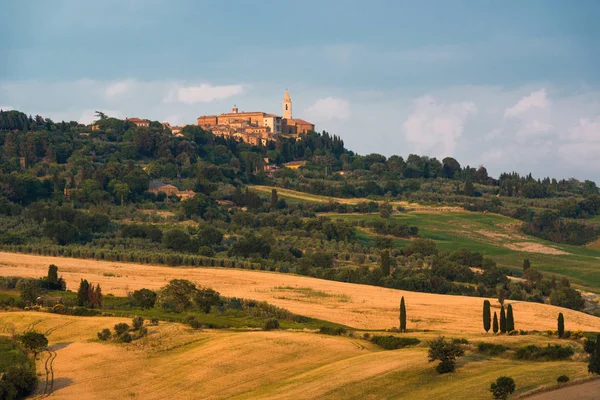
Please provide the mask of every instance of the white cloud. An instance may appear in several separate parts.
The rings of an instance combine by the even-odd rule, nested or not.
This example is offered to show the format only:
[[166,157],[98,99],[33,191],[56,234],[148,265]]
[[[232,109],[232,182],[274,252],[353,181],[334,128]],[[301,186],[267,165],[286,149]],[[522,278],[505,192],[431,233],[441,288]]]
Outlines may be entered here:
[[454,155],[456,145],[463,132],[465,124],[470,115],[476,113],[477,109],[473,102],[459,102],[447,103],[439,101],[430,96],[424,96],[414,101],[414,111],[403,124],[404,135],[408,142],[413,143],[415,151],[432,156],[447,156]]
[[545,109],[549,104],[545,88],[531,93],[520,100],[513,106],[505,110],[505,117],[515,117],[520,115],[530,110],[535,109]]
[[198,86],[191,86],[177,87],[170,92],[164,99],[164,102],[178,101],[187,104],[193,104],[202,102],[206,103],[231,97],[232,96],[242,94],[245,88],[241,85],[236,85],[214,86],[210,84],[202,84]]
[[119,81],[111,83],[106,87],[105,92],[105,96],[109,99],[122,94],[128,92],[132,89],[136,82],[132,80],[126,80],[122,81]]
[[600,142],[600,115],[592,119],[586,118],[580,119],[578,123],[570,128],[568,136],[569,139],[578,140],[597,142]]
[[525,123],[524,126],[517,132],[521,135],[538,135],[545,134],[553,130],[554,128],[553,124],[541,122],[536,119],[533,120]]
[[350,116],[350,106],[349,102],[343,99],[331,97],[327,97],[318,100],[304,111],[307,117],[315,121],[332,120],[336,119],[343,120],[347,120]]

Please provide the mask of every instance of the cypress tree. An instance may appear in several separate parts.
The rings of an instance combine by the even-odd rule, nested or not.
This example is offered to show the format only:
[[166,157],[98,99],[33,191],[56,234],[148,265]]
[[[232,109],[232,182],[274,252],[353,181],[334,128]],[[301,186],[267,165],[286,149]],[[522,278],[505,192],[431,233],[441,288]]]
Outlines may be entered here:
[[382,275],[385,277],[389,276],[391,268],[390,269],[391,263],[389,250],[386,249],[381,252],[381,265]]
[[500,317],[500,332],[502,333],[506,333],[507,327],[506,320],[506,316],[504,306],[501,306]]
[[514,320],[513,311],[511,304],[510,303],[507,307],[507,317],[506,324],[507,332],[511,332],[511,331],[515,330]]
[[563,337],[564,333],[564,317],[562,313],[559,313],[558,318],[558,337],[561,338]]
[[272,189],[271,198],[271,209],[273,210],[277,209],[278,201],[278,193],[276,189]]
[[77,297],[78,305],[88,307],[89,305],[89,294],[90,286],[87,280],[82,279],[77,293]]
[[489,301],[485,300],[483,304],[483,323],[484,329],[486,333],[490,330],[491,324],[491,306]]
[[406,310],[404,296],[402,296],[400,306],[400,332],[406,332]]
[[493,331],[494,333],[498,333],[499,328],[498,323],[498,319],[497,314],[498,313],[494,312],[493,321]]
[[590,354],[590,357],[588,367],[588,371],[589,373],[600,374],[600,333],[597,337],[594,351]]
[[531,264],[529,259],[527,258],[525,258],[523,262],[523,271],[525,271],[531,267]]

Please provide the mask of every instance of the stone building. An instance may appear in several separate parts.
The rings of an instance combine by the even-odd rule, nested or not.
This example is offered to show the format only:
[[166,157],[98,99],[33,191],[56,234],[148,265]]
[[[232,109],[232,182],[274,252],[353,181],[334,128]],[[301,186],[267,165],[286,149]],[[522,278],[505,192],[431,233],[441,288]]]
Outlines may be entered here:
[[301,119],[292,119],[292,101],[288,91],[286,90],[283,102],[283,117],[261,111],[247,112],[240,112],[236,106],[233,107],[231,112],[218,115],[199,116],[197,120],[198,125],[207,130],[211,130],[214,135],[235,137],[254,145],[261,143],[265,144],[269,140],[274,140],[279,134],[290,135],[298,135],[302,133],[306,133],[315,129],[314,124]]

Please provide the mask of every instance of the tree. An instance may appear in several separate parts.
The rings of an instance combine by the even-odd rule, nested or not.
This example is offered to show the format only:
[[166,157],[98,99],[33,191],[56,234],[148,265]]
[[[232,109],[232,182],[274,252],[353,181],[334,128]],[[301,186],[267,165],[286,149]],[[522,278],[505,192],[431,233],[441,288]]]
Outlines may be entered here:
[[467,179],[467,180],[464,187],[464,195],[467,196],[473,196],[474,192],[474,189],[473,184],[470,179]]
[[177,312],[182,312],[191,307],[193,295],[196,293],[197,289],[195,284],[189,281],[181,279],[174,279],[169,282],[169,284],[162,288],[158,295],[156,303],[158,307]]
[[128,331],[130,328],[128,324],[126,323],[119,323],[114,326],[114,329],[117,335],[121,335]]
[[504,302],[507,296],[507,290],[503,287],[501,287],[497,289],[498,301],[502,307],[504,304]]
[[515,330],[514,319],[512,305],[508,304],[507,308],[506,323],[506,328],[507,332],[511,332],[511,331]]
[[190,243],[190,238],[188,234],[182,230],[178,229],[173,229],[166,232],[163,237],[163,242],[167,248],[177,251],[187,251]]
[[503,376],[498,378],[495,382],[490,385],[490,391],[492,392],[494,399],[505,400],[511,394],[515,391],[516,387],[514,380],[509,377]]
[[400,322],[400,332],[406,332],[406,324],[407,326],[406,319],[406,308],[405,303],[404,296],[402,296],[400,304],[400,318],[399,316]]
[[590,357],[588,367],[588,372],[591,373],[596,374],[600,374],[600,334],[599,334],[596,339],[594,351],[590,354]]
[[80,285],[77,294],[77,302],[78,306],[82,306],[87,307],[89,306],[89,297],[90,285],[88,281],[83,279],[80,281]]
[[493,321],[493,331],[495,334],[498,333],[499,329],[498,319],[497,314],[498,313],[494,312]]
[[564,335],[564,317],[562,313],[559,313],[557,321],[557,333],[559,338],[562,338]]
[[35,370],[32,366],[25,364],[14,364],[8,366],[4,372],[2,377],[0,380],[0,399],[16,399],[25,398],[35,390],[37,383],[37,378]]
[[506,333],[507,330],[506,317],[504,306],[501,306],[500,315],[500,332],[502,333]]
[[156,301],[157,295],[154,291],[145,288],[134,291],[132,295],[134,301],[137,305],[143,309],[149,309],[153,307]]
[[271,202],[270,207],[272,210],[276,210],[278,205],[278,194],[276,189],[272,189],[271,196]]
[[22,300],[27,303],[35,303],[37,299],[42,293],[42,289],[36,280],[32,280],[28,279],[29,280],[24,280],[22,284],[20,285],[21,291],[20,295]]
[[58,272],[58,268],[56,265],[52,264],[48,267],[47,279],[50,289],[55,289],[58,285],[58,279],[59,281]]
[[33,331],[29,331],[19,337],[19,341],[22,343],[25,348],[34,353],[34,358],[39,351],[47,347],[48,341],[45,335]]
[[483,304],[483,323],[484,329],[486,333],[490,330],[491,324],[491,306],[489,301],[485,300]]
[[381,260],[380,265],[382,273],[383,276],[386,277],[390,275],[391,263],[389,250],[386,249],[381,251]]
[[267,331],[272,330],[276,330],[280,328],[279,321],[275,318],[271,318],[267,320],[263,329]]
[[213,306],[221,304],[220,294],[214,290],[209,288],[201,288],[196,291],[193,301],[195,305],[201,310],[205,313],[208,314]]
[[125,198],[129,195],[130,191],[129,186],[125,183],[115,183],[113,187],[113,188],[115,195],[119,197],[121,206],[125,205]]
[[379,205],[379,209],[380,217],[383,218],[390,218],[391,215],[393,210],[392,205],[386,202]]
[[101,288],[99,284],[98,283],[94,289],[94,285],[90,285],[90,291],[88,296],[90,308],[101,308],[102,306],[102,295]]
[[441,362],[436,367],[436,371],[441,374],[451,372],[455,370],[456,357],[464,355],[464,351],[460,344],[450,341],[446,341],[443,336],[431,341],[428,354],[429,358],[429,363],[438,360]]
[[573,288],[564,286],[558,288],[551,291],[550,296],[550,304],[571,309],[580,311],[584,308],[585,302],[581,295],[579,291]]
[[143,326],[144,322],[144,318],[141,316],[136,316],[132,318],[132,329],[134,330],[138,330]]
[[525,271],[531,267],[531,264],[529,259],[527,258],[525,258],[523,262],[523,271]]

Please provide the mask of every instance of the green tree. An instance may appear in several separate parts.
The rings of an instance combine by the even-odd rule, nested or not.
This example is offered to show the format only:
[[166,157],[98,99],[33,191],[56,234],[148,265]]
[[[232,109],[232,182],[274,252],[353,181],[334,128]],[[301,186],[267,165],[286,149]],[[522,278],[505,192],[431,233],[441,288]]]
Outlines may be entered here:
[[48,269],[47,278],[48,283],[51,289],[57,288],[59,279],[58,274],[58,268],[55,264],[51,264]]
[[153,308],[157,298],[157,294],[153,291],[145,288],[133,291],[132,297],[136,305],[137,305],[143,309],[148,309]]
[[172,250],[179,251],[187,251],[189,247],[190,243],[190,238],[188,234],[182,230],[178,229],[173,229],[166,232],[163,237],[163,242],[166,247]]
[[43,334],[33,331],[29,331],[19,337],[19,340],[23,345],[26,349],[34,353],[34,358],[39,351],[47,347],[48,343],[47,338]]
[[381,203],[379,206],[379,213],[381,218],[385,218],[385,219],[389,218],[392,214],[393,210],[392,206],[390,203],[384,202],[386,203]]
[[531,267],[531,264],[529,258],[525,258],[523,262],[523,271],[525,271]]
[[125,200],[129,194],[130,192],[129,186],[125,183],[120,182],[115,184],[114,183],[113,188],[115,195],[119,197],[121,206],[125,205]]
[[128,324],[126,323],[119,323],[114,326],[114,329],[117,335],[121,335],[127,332],[130,328]]
[[506,317],[504,306],[501,306],[500,315],[500,332],[502,333],[506,333],[507,330]]
[[271,202],[270,207],[272,210],[276,210],[278,205],[278,194],[276,189],[272,189],[271,196]]
[[194,295],[193,301],[196,306],[205,313],[208,314],[213,306],[221,304],[220,294],[214,290],[209,288],[199,288]]
[[490,385],[490,390],[494,398],[500,400],[506,400],[510,394],[511,394],[515,391],[516,387],[514,380],[509,377],[503,376],[498,378],[495,382]]
[[584,308],[585,302],[581,295],[579,291],[573,288],[567,286],[563,286],[558,288],[551,291],[550,298],[550,304],[571,309],[580,311]]
[[79,288],[77,294],[77,304],[80,306],[89,307],[90,304],[89,301],[90,283],[86,280],[82,279],[80,282]]
[[22,300],[27,303],[31,303],[31,304],[35,303],[37,299],[43,292],[37,281],[28,279],[23,282],[20,286],[21,293],[20,294]]
[[498,313],[494,312],[493,321],[493,331],[495,334],[498,333],[499,329],[498,319],[497,314]]
[[132,318],[132,329],[134,330],[138,330],[143,326],[144,322],[144,318],[141,316],[136,316]]
[[436,367],[436,371],[441,374],[451,372],[455,370],[456,357],[464,355],[464,351],[460,344],[453,341],[446,341],[443,336],[430,342],[428,355],[429,359],[429,363],[438,360],[441,362]]
[[483,323],[484,329],[486,333],[490,330],[491,324],[491,305],[489,301],[485,300],[483,304]]
[[399,316],[400,322],[400,332],[406,332],[407,323],[406,318],[406,308],[405,303],[404,296],[402,296],[400,304],[400,318]]
[[156,303],[157,306],[167,310],[178,312],[183,312],[192,306],[192,300],[197,290],[196,285],[189,281],[181,279],[174,279],[169,282],[169,284],[162,288],[158,295]]
[[386,249],[381,251],[381,257],[380,266],[382,273],[383,276],[386,277],[390,275],[391,266],[391,262],[389,250]]
[[467,196],[473,196],[474,192],[474,189],[473,184],[469,178],[465,183],[464,190],[464,195]]
[[508,304],[507,308],[506,323],[506,328],[507,332],[511,332],[511,331],[515,330],[514,319],[512,305]]
[[597,337],[595,344],[595,347],[590,355],[588,367],[588,372],[591,373],[596,374],[600,374],[600,333]]
[[559,313],[557,321],[557,333],[559,338],[562,338],[564,335],[564,329],[565,331],[564,324],[564,317],[562,313]]

